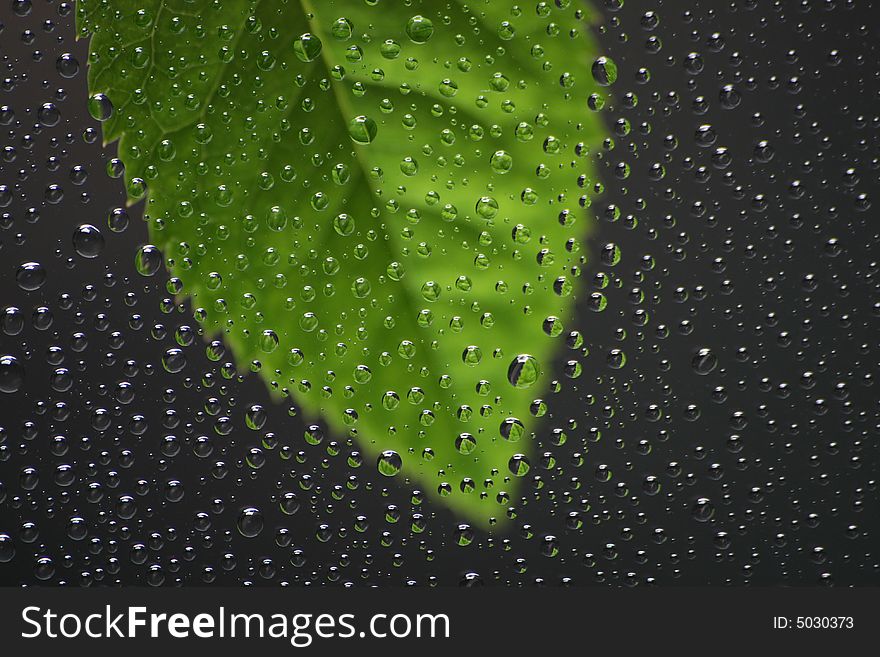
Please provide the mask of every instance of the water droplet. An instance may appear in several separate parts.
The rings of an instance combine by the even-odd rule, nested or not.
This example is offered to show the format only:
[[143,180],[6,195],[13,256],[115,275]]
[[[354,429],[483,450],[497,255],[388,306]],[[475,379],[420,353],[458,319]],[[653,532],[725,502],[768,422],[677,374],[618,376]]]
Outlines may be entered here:
[[12,394],[19,391],[24,384],[25,371],[23,367],[16,358],[10,355],[4,355],[0,357],[0,392]]
[[406,29],[407,36],[415,43],[422,44],[428,41],[434,33],[434,27],[432,21],[420,15],[417,15],[410,18],[407,24]]
[[511,473],[512,474],[517,477],[523,477],[530,471],[530,463],[527,457],[522,454],[515,454],[508,460],[508,468]]
[[348,214],[343,213],[338,215],[333,221],[334,231],[341,236],[349,236],[355,231],[355,220]]
[[366,116],[361,115],[356,117],[349,122],[349,133],[352,140],[359,144],[365,145],[370,143],[375,139],[377,132],[377,125],[374,120]]
[[10,306],[5,308],[0,316],[0,328],[6,335],[13,336],[17,335],[24,329],[24,316],[20,309],[14,306]]
[[473,452],[477,446],[477,442],[475,437],[469,433],[462,433],[455,439],[455,445],[458,452],[464,455],[467,455]]
[[7,533],[0,533],[0,563],[7,563],[13,560],[16,552],[13,540]]
[[65,53],[60,55],[56,61],[56,69],[61,76],[68,79],[75,77],[79,71],[80,66],[78,61],[71,53]]
[[396,475],[400,472],[402,465],[402,461],[401,457],[396,451],[390,450],[385,450],[379,455],[377,462],[378,471],[383,475],[387,477],[391,477]]
[[50,127],[57,125],[59,123],[61,116],[60,112],[56,106],[52,103],[43,103],[37,112],[37,117],[40,123],[45,126]]
[[419,171],[419,163],[411,157],[405,157],[400,163],[400,171],[403,175],[408,176],[412,176],[416,175]]
[[516,418],[510,417],[503,420],[499,428],[502,437],[511,442],[516,442],[525,434],[525,428],[522,422]]
[[460,546],[465,546],[469,545],[474,541],[475,533],[471,526],[466,524],[459,524],[454,533],[455,535],[455,542]]
[[163,262],[163,257],[161,251],[154,245],[147,244],[142,246],[137,253],[135,263],[136,269],[141,276],[153,276],[159,269]]
[[249,538],[254,538],[260,534],[264,527],[264,518],[262,512],[258,509],[253,507],[249,507],[242,510],[237,520],[237,527],[242,536]]
[[715,511],[714,505],[712,503],[708,498],[700,497],[694,504],[692,511],[692,515],[694,519],[700,522],[707,522],[713,518]]
[[73,234],[73,245],[76,252],[81,256],[87,258],[95,258],[100,254],[104,247],[104,239],[103,235],[98,228],[90,224],[82,224],[76,228]]
[[45,282],[47,275],[45,268],[39,262],[26,262],[20,265],[16,273],[16,281],[20,288],[27,291],[34,291],[40,288]]
[[471,345],[466,347],[462,354],[462,361],[467,365],[473,367],[479,364],[482,359],[482,350],[477,346]]
[[87,104],[90,115],[96,120],[103,122],[111,118],[113,111],[113,107],[109,98],[104,93],[97,93],[90,96]]
[[433,281],[427,281],[422,285],[421,290],[422,297],[429,302],[435,302],[441,297],[441,285]]
[[315,60],[320,55],[322,48],[322,43],[318,37],[309,33],[305,33],[296,39],[293,46],[296,57],[302,62],[307,63]]
[[604,86],[610,86],[616,81],[618,73],[617,67],[615,63],[611,58],[604,56],[600,56],[593,62],[591,70],[593,77],[597,84]]
[[169,348],[164,354],[162,358],[162,364],[164,369],[170,373],[176,373],[181,371],[186,365],[187,361],[186,356],[183,350],[178,348]]
[[490,157],[490,165],[495,172],[502,174],[509,172],[513,166],[513,159],[505,150],[498,150]]
[[441,81],[439,88],[440,93],[445,97],[449,98],[455,96],[458,91],[458,87],[457,83],[450,79],[445,79]]
[[533,356],[526,354],[521,354],[511,361],[507,374],[509,383],[517,388],[529,388],[535,384],[540,374],[540,369],[538,361]]
[[352,36],[354,28],[353,23],[348,18],[340,17],[335,21],[331,27],[331,33],[334,38],[341,41],[349,39]]
[[701,348],[694,356],[692,360],[692,367],[695,372],[700,375],[706,375],[712,372],[717,367],[717,357],[709,348]]
[[400,44],[393,40],[389,39],[380,44],[380,53],[383,58],[391,60],[395,59],[399,56],[401,49]]
[[475,208],[479,215],[486,219],[492,219],[497,215],[499,208],[498,202],[493,197],[483,196],[477,202]]
[[245,425],[251,430],[256,431],[262,429],[268,419],[268,414],[262,405],[258,404],[252,404],[247,410],[245,414]]
[[626,354],[621,350],[616,348],[609,351],[606,360],[609,367],[613,369],[622,369],[626,363]]
[[280,504],[280,508],[285,515],[293,515],[300,509],[300,503],[295,492],[287,492],[281,497]]

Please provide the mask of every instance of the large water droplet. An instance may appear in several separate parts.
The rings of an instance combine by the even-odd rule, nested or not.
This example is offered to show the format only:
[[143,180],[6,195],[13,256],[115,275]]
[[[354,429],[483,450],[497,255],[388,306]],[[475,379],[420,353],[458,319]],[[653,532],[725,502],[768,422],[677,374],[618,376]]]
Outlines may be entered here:
[[87,258],[95,258],[100,254],[104,247],[104,237],[100,230],[93,225],[89,224],[80,224],[73,233],[73,245],[76,252],[81,256]]
[[377,123],[372,119],[364,115],[356,117],[349,122],[349,133],[352,140],[359,144],[365,145],[370,143],[375,139],[377,132]]
[[618,73],[616,64],[611,58],[604,56],[600,56],[593,62],[591,70],[594,79],[600,86],[610,86],[616,81]]
[[20,265],[16,273],[16,281],[20,288],[27,291],[34,291],[40,288],[44,283],[46,279],[46,271],[42,264],[35,262],[26,262]]
[[428,41],[433,34],[434,30],[433,24],[431,20],[420,15],[416,15],[409,19],[406,28],[407,36],[415,43],[422,44]]
[[322,48],[322,43],[318,37],[309,33],[305,33],[295,40],[293,48],[296,56],[302,62],[307,63],[315,60],[320,55]]
[[249,507],[242,510],[237,520],[237,527],[242,536],[249,538],[253,538],[257,536],[262,532],[264,525],[264,518],[262,512],[258,509],[253,507]]
[[8,355],[4,355],[0,357],[0,392],[7,393],[14,393],[20,390],[24,384],[24,369],[15,357]]
[[399,473],[402,466],[402,461],[401,457],[396,451],[390,450],[386,450],[381,453],[377,461],[377,466],[379,473],[387,477],[391,477],[396,475]]
[[526,354],[521,354],[512,360],[508,368],[508,380],[511,385],[518,388],[529,388],[535,384],[540,374],[540,367],[538,362],[533,356]]

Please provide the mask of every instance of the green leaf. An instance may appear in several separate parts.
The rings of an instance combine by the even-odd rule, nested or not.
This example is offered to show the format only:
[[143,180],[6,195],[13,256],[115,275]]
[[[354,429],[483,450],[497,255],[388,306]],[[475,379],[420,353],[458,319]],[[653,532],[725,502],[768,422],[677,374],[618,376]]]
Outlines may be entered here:
[[[556,353],[578,339],[563,328],[572,314],[589,223],[587,190],[595,182],[588,152],[603,136],[598,117],[588,109],[587,98],[598,89],[590,71],[596,54],[584,5],[568,0],[519,6],[505,0],[397,2],[373,0],[81,0],[77,4],[80,35],[90,35],[90,109],[103,123],[105,140],[116,140],[132,202],[145,195],[151,241],[164,255],[173,293],[191,297],[199,322],[231,347],[239,368],[258,371],[273,391],[292,398],[311,417],[321,417],[337,432],[354,436],[368,466],[434,495],[464,519],[484,525],[504,516],[532,459],[541,397],[549,392]],[[146,274],[157,269],[155,248],[139,255]]]

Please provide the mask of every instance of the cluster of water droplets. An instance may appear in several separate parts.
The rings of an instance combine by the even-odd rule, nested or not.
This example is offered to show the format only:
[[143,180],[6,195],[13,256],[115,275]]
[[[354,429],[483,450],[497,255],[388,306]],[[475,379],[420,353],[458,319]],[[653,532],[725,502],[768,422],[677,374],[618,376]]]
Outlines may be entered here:
[[[73,42],[72,3],[15,1],[0,23],[5,74],[0,87],[0,127],[3,131],[0,226],[5,254],[0,370],[0,575],[6,581],[167,583],[197,581],[479,583],[854,582],[877,579],[872,514],[877,502],[877,411],[874,396],[877,265],[869,252],[878,237],[868,221],[878,168],[868,29],[851,2],[699,4],[691,9],[648,8],[607,0],[601,6],[601,53],[588,64],[596,91],[577,99],[584,116],[599,115],[609,131],[597,150],[602,176],[566,170],[572,188],[553,222],[574,223],[585,206],[601,220],[593,236],[563,243],[566,253],[596,253],[550,283],[550,294],[577,300],[577,316],[531,316],[530,325],[562,346],[541,362],[527,351],[503,354],[503,381],[476,380],[481,403],[452,408],[462,423],[490,414],[510,388],[528,395],[524,414],[495,413],[492,430],[515,449],[496,467],[498,484],[445,476],[430,493],[403,468],[406,460],[435,463],[432,444],[369,447],[303,409],[293,396],[272,399],[257,376],[279,352],[293,369],[315,356],[286,343],[285,326],[264,326],[253,338],[259,358],[240,364],[222,335],[206,334],[183,279],[167,275],[167,266],[192,256],[152,244],[128,201],[148,197],[151,180],[127,175],[115,147],[101,148],[101,127],[120,113],[105,93],[85,94],[86,50]],[[385,85],[392,61],[416,70],[446,25],[424,2],[402,18],[407,41],[381,38],[370,84]],[[328,93],[365,54],[358,40],[368,27],[342,17],[318,33],[298,31],[289,48],[301,64],[320,62],[326,48],[343,53],[344,66],[327,71]],[[371,113],[346,115],[345,130],[357,149],[381,146],[387,116],[414,130],[422,116],[407,109],[412,89],[393,88]],[[370,402],[390,413],[420,408],[416,425],[430,428],[439,409],[423,408],[426,379],[416,372]],[[504,44],[518,44],[517,11],[550,17],[574,5],[563,0],[511,7],[509,20],[486,28],[475,5],[472,29]],[[536,182],[556,174],[554,156],[582,148],[543,134],[542,111],[512,131],[520,144],[542,134]],[[488,531],[433,500],[489,492],[505,523]],[[357,238],[351,257],[379,248],[366,235],[373,218],[346,209],[326,218],[339,240]],[[430,278],[416,287],[424,323],[446,297],[473,289],[472,277],[452,271],[449,286]],[[466,213],[491,223],[509,198],[481,189],[470,208],[441,206],[440,220],[452,223]],[[459,100],[473,62],[451,59],[448,75],[432,81],[439,98]],[[468,121],[438,134],[436,148],[468,139],[491,145],[495,126]],[[517,174],[513,147],[481,149],[480,165],[503,181]],[[393,165],[406,180],[421,181],[436,157],[416,147]],[[490,345],[466,344],[454,354],[468,373],[499,357]],[[509,248],[527,251],[541,242],[542,230],[511,218]],[[243,261],[203,273],[200,284],[214,302]],[[449,434],[455,453],[470,458],[488,441],[478,431]],[[491,75],[475,106],[519,83],[514,70]],[[381,209],[401,220],[401,235],[426,225],[391,197]],[[352,388],[374,382],[384,356],[352,367]],[[379,278],[362,276],[343,286],[353,299],[373,299]],[[279,234],[303,219],[279,208],[265,216],[265,227]],[[477,233],[475,268],[497,260],[488,235]],[[402,257],[383,268],[383,280],[399,281],[415,270]],[[544,202],[538,182],[515,190],[523,208]],[[258,180],[268,189],[293,175],[300,162]],[[335,386],[329,369],[324,380],[294,383],[322,395]],[[441,258],[421,236],[409,247],[416,258]],[[358,175],[347,162],[327,174],[334,185]],[[333,200],[309,187],[308,204],[318,213]],[[418,346],[404,339],[387,358],[406,359]],[[214,189],[217,207],[233,205],[236,191]],[[176,144],[159,140],[156,153],[173,161]],[[474,313],[483,328],[501,330],[491,313]],[[304,313],[296,330],[319,330],[316,317]],[[538,247],[535,257],[548,266],[561,254]],[[299,291],[301,306],[324,292],[314,286]],[[327,351],[353,349],[351,339],[329,340]],[[470,316],[463,310],[443,329],[451,334]],[[286,262],[287,252],[262,252],[265,262]],[[315,132],[297,130],[291,137],[308,146]],[[558,65],[559,85],[579,89]],[[352,403],[340,426],[359,422]],[[281,66],[267,52],[259,70]],[[319,265],[328,277],[338,264],[327,258]],[[237,301],[246,312],[260,290]],[[501,280],[489,293],[503,295],[509,286]],[[219,57],[238,55],[230,42]],[[428,185],[442,199],[440,179]]]

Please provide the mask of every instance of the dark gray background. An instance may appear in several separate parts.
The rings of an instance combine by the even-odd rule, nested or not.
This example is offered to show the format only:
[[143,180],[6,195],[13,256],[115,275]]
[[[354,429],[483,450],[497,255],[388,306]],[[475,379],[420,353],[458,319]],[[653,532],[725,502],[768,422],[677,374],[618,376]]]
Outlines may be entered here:
[[[878,185],[878,11],[872,2],[671,2],[603,4],[600,41],[620,69],[614,108],[604,113],[611,129],[624,117],[633,129],[601,155],[606,192],[593,203],[598,217],[587,278],[602,270],[612,277],[605,313],[592,313],[583,302],[577,323],[590,351],[583,376],[550,397],[551,413],[540,435],[543,450],[553,450],[561,471],[542,472],[543,488],[529,496],[508,530],[459,548],[453,539],[456,520],[427,501],[420,510],[432,516],[425,534],[409,533],[410,488],[381,481],[371,467],[358,470],[359,489],[334,502],[331,489],[349,478],[344,439],[338,458],[301,440],[305,422],[273,402],[255,374],[226,381],[196,339],[183,373],[164,373],[160,360],[179,325],[196,326],[189,312],[161,312],[165,280],[135,274],[134,251],[147,239],[139,208],[132,208],[130,228],[118,234],[107,229],[107,211],[124,203],[122,184],[103,173],[115,150],[83,139],[85,129],[100,130],[86,112],[86,42],[75,42],[71,3],[3,0],[0,9],[0,104],[15,111],[2,133],[0,179],[10,203],[0,208],[0,287],[3,306],[19,307],[26,321],[17,336],[0,333],[0,353],[17,357],[27,376],[22,391],[0,397],[0,533],[9,536],[0,546],[0,583],[143,584],[203,583],[508,584],[879,584],[878,526],[877,283],[875,201]],[[242,460],[267,430],[306,459],[282,461],[274,451],[256,474]],[[107,245],[100,257],[89,261],[74,252],[71,235],[84,222],[101,227]],[[16,269],[25,261],[42,262],[49,276],[39,291],[25,292],[15,282]],[[214,437],[214,455],[200,460],[191,451],[196,436],[211,435],[218,416],[231,418],[233,433]],[[260,507],[266,527],[256,539],[243,538],[235,521],[245,506]],[[260,434],[244,429],[243,412],[256,402],[270,411]],[[700,347],[712,350],[718,366],[706,376],[695,373],[692,360]],[[52,391],[49,378],[57,366],[69,368],[75,383],[68,392]],[[81,65],[77,76],[64,80],[55,67],[61,53],[72,53]],[[296,490],[302,507],[293,517],[280,514],[277,495]],[[38,108],[53,101],[62,114],[57,126],[39,125]],[[606,268],[597,254],[609,242],[621,246],[619,265]],[[742,97],[738,108],[725,110],[719,94],[730,83]],[[164,498],[168,480],[182,481],[186,495],[174,504]],[[52,326],[38,330],[31,316],[40,305],[51,309]],[[629,360],[621,371],[608,368],[607,353],[623,348]],[[97,407],[111,411],[111,428],[98,432],[92,423]],[[714,146],[698,146],[697,128],[708,123],[717,135]],[[69,518],[82,517],[88,533],[81,541],[69,537]],[[552,427],[570,427],[564,448],[548,445]],[[768,163],[757,160],[754,147],[765,139],[776,153]],[[712,152],[723,145],[732,159],[726,170],[714,166]],[[119,381],[130,381],[135,397],[124,405],[117,400]],[[133,496],[137,514],[120,518],[119,497]],[[702,54],[703,71],[690,73],[684,62],[691,51]],[[180,455],[162,455],[165,435],[178,436]],[[388,503],[401,508],[401,522],[388,525],[382,516]],[[663,489],[652,497],[644,487],[646,476],[657,476]],[[542,556],[545,536],[556,537],[557,557]],[[97,481],[104,492],[100,502],[87,501],[87,488]],[[62,365],[46,362],[51,345],[63,349]],[[209,397],[222,400],[219,416],[204,412]],[[66,437],[67,454],[52,454],[56,436]],[[701,518],[698,499],[709,499],[714,515]],[[211,476],[218,459],[229,469],[222,481]],[[568,513],[579,512],[582,529],[568,529]],[[370,519],[366,533],[353,529],[358,514]],[[74,184],[73,166],[83,166],[88,180]],[[64,198],[50,203],[50,184],[60,185]],[[195,530],[200,511],[210,518],[209,529]],[[290,545],[275,543],[278,528],[287,529]],[[653,180],[653,164],[665,166],[665,179]],[[572,465],[571,455],[586,449],[583,466]],[[612,470],[610,482],[596,476],[599,465]],[[640,309],[651,317],[644,328],[633,314]],[[305,474],[315,482],[311,492],[299,488]],[[317,540],[321,523],[330,530],[327,542]],[[641,67],[651,69],[650,82],[638,81]],[[620,180],[620,162],[630,165],[630,177]],[[625,106],[628,91],[638,95],[636,107]],[[663,409],[663,419],[653,420],[651,404]],[[675,135],[678,147],[669,151],[666,135]],[[73,467],[69,484],[58,465]]]

